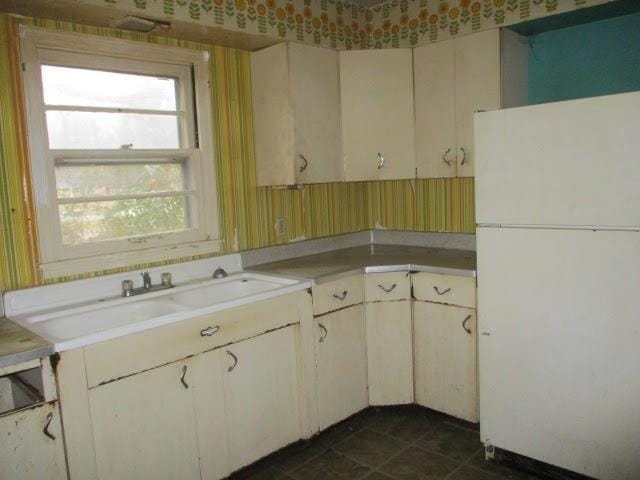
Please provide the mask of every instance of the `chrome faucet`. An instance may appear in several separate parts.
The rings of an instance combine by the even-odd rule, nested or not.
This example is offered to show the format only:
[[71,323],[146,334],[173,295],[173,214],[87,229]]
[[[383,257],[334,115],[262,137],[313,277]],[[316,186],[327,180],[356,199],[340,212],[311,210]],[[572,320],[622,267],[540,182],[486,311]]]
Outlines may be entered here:
[[143,288],[148,290],[149,289],[152,287],[152,284],[150,275],[148,271],[142,273],[141,274],[143,281]]
[[161,283],[156,285],[152,285],[151,277],[148,271],[141,273],[143,282],[142,286],[135,288],[133,286],[133,280],[122,280],[122,297],[129,297],[141,294],[175,287],[173,286],[170,272],[165,272],[161,274]]

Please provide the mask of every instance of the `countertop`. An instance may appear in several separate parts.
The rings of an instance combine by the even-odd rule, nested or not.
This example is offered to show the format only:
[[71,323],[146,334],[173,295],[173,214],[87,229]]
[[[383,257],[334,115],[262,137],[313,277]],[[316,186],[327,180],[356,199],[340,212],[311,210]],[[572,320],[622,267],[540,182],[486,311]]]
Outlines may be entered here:
[[269,273],[313,280],[317,282],[327,281],[337,277],[361,271],[372,272],[399,271],[430,271],[436,273],[469,276],[475,276],[476,264],[476,256],[474,251],[421,247],[375,244],[348,248],[252,266],[246,269]]
[[4,317],[0,317],[0,368],[35,359],[46,357],[54,353],[53,345],[35,334]]

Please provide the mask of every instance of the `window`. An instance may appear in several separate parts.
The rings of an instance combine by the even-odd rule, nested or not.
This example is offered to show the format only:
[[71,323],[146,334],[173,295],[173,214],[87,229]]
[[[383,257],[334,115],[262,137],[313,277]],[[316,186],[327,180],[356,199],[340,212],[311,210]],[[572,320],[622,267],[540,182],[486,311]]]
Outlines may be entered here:
[[31,158],[44,277],[66,275],[213,252],[219,248],[215,180],[211,141],[208,60],[202,52],[72,33],[52,32],[36,28],[24,28],[22,46]]

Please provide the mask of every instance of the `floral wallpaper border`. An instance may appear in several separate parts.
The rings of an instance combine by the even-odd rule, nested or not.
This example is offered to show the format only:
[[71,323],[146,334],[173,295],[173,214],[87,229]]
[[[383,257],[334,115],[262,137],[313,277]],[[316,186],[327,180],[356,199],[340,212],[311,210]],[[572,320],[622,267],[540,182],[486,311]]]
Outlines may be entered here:
[[170,20],[196,23],[211,27],[219,27],[229,30],[272,37],[338,49],[365,49],[367,44],[367,12],[366,8],[341,0],[77,0],[84,4],[113,7],[128,13]]
[[456,36],[518,23],[608,2],[612,0],[389,0],[369,9],[367,13],[367,48],[388,48],[411,47],[447,39]]
[[341,0],[76,0],[82,4],[114,7],[127,13],[194,23],[247,33],[341,49],[391,48],[412,47],[478,31],[512,24],[609,2],[614,0],[389,0],[369,8]]

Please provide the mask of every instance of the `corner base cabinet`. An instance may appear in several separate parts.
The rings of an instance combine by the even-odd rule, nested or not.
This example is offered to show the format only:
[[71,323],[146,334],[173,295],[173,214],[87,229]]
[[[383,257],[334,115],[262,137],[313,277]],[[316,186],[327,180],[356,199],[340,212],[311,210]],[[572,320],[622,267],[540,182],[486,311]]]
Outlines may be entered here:
[[315,318],[317,375],[319,415],[320,430],[324,429],[369,406],[367,383],[367,363],[364,306],[360,304],[330,313]]
[[477,339],[475,310],[442,304],[416,301],[413,306],[414,324],[414,349],[415,389],[416,403],[441,412],[472,422],[478,422],[477,379]]

